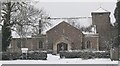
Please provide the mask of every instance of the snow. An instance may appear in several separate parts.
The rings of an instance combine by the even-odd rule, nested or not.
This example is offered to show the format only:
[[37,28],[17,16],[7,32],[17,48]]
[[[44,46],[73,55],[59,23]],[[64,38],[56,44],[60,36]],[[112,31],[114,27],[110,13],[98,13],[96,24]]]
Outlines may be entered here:
[[20,38],[20,36],[14,31],[12,31],[12,38]]
[[[51,25],[52,26],[48,26],[42,29],[44,29],[42,32],[42,34],[46,34],[47,30],[48,31],[60,23],[64,21],[70,24],[71,22],[75,22],[75,25],[78,25],[80,27],[86,27],[92,25],[92,17],[74,17],[77,19],[69,19],[69,17],[65,17],[67,18],[55,19],[50,19],[49,22]],[[20,35],[19,37],[18,33],[15,32],[17,31],[12,31],[12,37],[15,38],[20,38]],[[33,32],[32,27],[30,26],[27,27],[28,31],[27,29],[28,32]],[[26,33],[30,35],[27,35],[28,38],[31,38],[31,33]],[[35,25],[38,25],[38,23],[35,23]],[[53,18],[58,18],[56,17],[50,17]],[[15,29],[15,28],[14,27],[14,29]]]
[[[20,35],[17,33],[15,32],[17,31],[12,31],[12,38],[20,38]],[[30,38],[33,36],[29,35],[25,37]]]
[[118,66],[120,66],[120,60],[118,63]]
[[94,13],[101,13],[110,12],[106,10],[101,7],[99,8],[95,11],[92,12]]
[[64,59],[66,58],[60,59],[59,55],[54,55],[48,54],[48,56],[47,60],[16,60],[4,61],[0,61],[0,63],[5,64],[118,64],[118,61],[112,61],[109,59],[102,59],[104,58],[100,59],[96,58],[97,59],[82,60],[81,58],[74,58]]
[[82,31],[83,34],[90,34],[93,35],[98,33],[92,32],[88,32]]
[[73,19],[69,20],[69,18],[67,19],[68,18],[64,19],[53,19],[52,21],[52,19],[48,22],[51,23],[51,26],[50,26],[45,29],[44,30],[42,33],[42,34],[46,34],[47,30],[48,31],[60,23],[64,21],[70,24],[70,23],[74,21],[75,23],[75,25],[79,25],[81,27],[86,27],[92,25],[92,18],[90,17],[82,17],[78,19],[75,19],[71,20]]

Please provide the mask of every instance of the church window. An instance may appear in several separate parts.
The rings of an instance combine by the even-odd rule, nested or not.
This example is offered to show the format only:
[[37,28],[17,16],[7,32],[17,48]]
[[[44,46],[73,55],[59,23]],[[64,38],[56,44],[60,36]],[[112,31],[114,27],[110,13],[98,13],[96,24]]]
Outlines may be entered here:
[[91,48],[91,44],[89,40],[86,42],[86,48]]
[[43,48],[43,42],[41,41],[39,41],[39,48]]

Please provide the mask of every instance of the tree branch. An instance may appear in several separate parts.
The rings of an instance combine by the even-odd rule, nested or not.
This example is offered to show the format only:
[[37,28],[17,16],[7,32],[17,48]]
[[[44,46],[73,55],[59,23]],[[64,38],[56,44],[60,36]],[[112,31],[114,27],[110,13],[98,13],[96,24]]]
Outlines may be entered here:
[[15,1],[11,6],[10,8],[12,9],[15,4]]

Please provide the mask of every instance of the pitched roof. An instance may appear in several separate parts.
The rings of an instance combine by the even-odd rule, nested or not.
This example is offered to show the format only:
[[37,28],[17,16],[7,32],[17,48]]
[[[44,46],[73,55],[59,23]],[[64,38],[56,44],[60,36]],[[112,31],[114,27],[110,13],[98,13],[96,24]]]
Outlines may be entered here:
[[105,9],[101,7],[99,8],[95,11],[92,11],[92,13],[103,13],[110,12]]
[[[45,28],[42,32],[42,34],[46,34],[47,30],[48,31],[60,23],[64,21],[68,23],[69,24],[71,24],[72,21],[70,21],[67,19],[54,19],[56,20],[51,20],[48,22],[52,25],[50,26],[45,27]],[[86,27],[91,25],[92,23],[92,18],[90,17],[88,18],[76,19],[75,20],[75,25],[79,25],[81,27]]]
[[80,30],[75,27],[64,21],[61,22],[57,25],[52,28],[45,33],[47,33],[53,29],[55,29],[57,26],[62,25],[63,25],[63,24],[67,26],[68,25],[79,31],[83,34]]

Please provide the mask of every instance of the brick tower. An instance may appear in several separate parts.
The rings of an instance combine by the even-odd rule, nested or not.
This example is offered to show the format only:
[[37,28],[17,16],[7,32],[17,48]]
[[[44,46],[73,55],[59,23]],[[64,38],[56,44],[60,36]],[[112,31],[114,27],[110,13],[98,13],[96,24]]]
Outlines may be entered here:
[[106,10],[101,7],[100,8],[95,11],[94,11],[91,13],[92,17],[92,21],[93,25],[96,25],[96,30],[98,34],[99,32],[99,39],[100,43],[99,41],[99,47],[100,49],[98,50],[106,50],[107,49],[107,45],[108,45],[111,38],[111,34],[112,24],[110,22],[110,12]]

